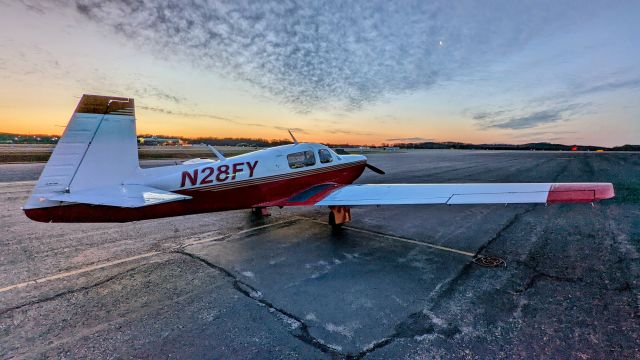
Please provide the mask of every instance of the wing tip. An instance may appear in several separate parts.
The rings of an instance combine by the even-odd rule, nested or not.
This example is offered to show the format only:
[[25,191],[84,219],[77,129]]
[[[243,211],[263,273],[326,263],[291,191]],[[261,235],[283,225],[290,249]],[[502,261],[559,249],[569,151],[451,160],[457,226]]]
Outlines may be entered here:
[[615,197],[614,185],[610,183],[555,183],[557,184],[552,184],[548,194],[547,203],[577,202],[591,202],[609,199]]

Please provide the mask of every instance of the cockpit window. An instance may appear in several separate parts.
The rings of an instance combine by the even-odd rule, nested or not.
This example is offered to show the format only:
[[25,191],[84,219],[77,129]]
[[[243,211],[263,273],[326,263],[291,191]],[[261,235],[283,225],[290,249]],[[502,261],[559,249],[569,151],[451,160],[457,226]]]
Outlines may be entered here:
[[333,159],[330,152],[326,149],[319,149],[318,152],[320,163],[329,163],[333,161]]
[[308,166],[312,166],[316,164],[316,160],[313,151],[307,150],[308,151],[298,152],[287,155],[287,158],[290,168],[295,169],[304,167]]

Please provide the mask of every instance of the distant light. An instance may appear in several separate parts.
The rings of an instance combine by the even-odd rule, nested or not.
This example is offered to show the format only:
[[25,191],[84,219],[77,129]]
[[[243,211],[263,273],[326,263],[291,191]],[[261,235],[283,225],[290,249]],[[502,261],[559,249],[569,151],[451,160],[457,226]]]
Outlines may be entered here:
[[444,46],[444,44],[442,40],[439,41],[439,46],[442,47]]

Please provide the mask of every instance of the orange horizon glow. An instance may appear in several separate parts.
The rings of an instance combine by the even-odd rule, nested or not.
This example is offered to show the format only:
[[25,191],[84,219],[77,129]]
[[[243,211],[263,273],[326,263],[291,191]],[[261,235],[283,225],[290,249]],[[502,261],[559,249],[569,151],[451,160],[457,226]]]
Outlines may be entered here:
[[[430,142],[453,142],[473,144],[511,144],[515,145],[536,142],[550,142],[548,141],[492,141],[484,136],[468,136],[462,139],[453,134],[449,136],[441,135],[426,141],[387,141],[384,137],[376,136],[361,136],[357,138],[344,135],[319,135],[295,132],[293,133],[299,141],[326,144],[337,144],[370,145],[379,146],[383,144],[415,143]],[[162,137],[194,139],[199,138],[227,138],[260,139],[273,141],[290,140],[289,134],[285,131],[247,131],[239,129],[233,130],[229,129],[223,132],[192,132],[170,127],[163,128],[148,126],[137,125],[137,137],[145,135]],[[38,129],[30,125],[26,128],[17,127],[0,127],[0,133],[5,133],[29,136],[62,136],[65,127],[59,127],[44,126]],[[559,142],[554,143],[569,145],[577,144],[595,146],[605,146],[597,144],[587,144]]]
[[[265,124],[264,128],[253,128],[221,121],[210,121],[203,125],[187,117],[183,118],[174,115],[156,114],[152,112],[143,110],[136,110],[137,134],[189,138],[245,138],[278,140],[289,139],[289,135],[285,129],[275,129],[269,128],[269,123],[261,119],[246,122]],[[24,135],[44,135],[61,136],[76,105],[69,100],[47,107],[39,107],[26,110],[17,108],[12,111],[6,111],[0,112],[0,132]],[[380,145],[384,143],[401,143],[401,141],[387,141],[387,136],[378,134],[366,135],[332,134],[324,130],[320,130],[316,133],[310,131],[304,132],[294,132],[298,140],[306,142],[353,144],[356,145]],[[437,126],[430,137],[434,142],[443,141],[474,143],[486,143],[489,139],[485,136],[474,136],[474,132],[458,127],[447,131],[446,126]]]

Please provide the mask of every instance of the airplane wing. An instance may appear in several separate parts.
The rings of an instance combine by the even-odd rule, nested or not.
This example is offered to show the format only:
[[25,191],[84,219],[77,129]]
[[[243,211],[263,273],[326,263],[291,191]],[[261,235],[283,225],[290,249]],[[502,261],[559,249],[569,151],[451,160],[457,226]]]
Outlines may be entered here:
[[120,185],[118,186],[110,186],[59,194],[47,197],[48,200],[60,201],[72,203],[81,203],[95,205],[103,205],[130,208],[141,207],[174,201],[190,199],[191,197],[146,186],[138,185]]
[[614,197],[613,185],[609,183],[486,183],[484,184],[360,184],[346,185],[326,184],[318,185],[297,194],[287,200],[273,205],[284,206],[344,206],[377,205],[430,204],[502,204],[535,203],[592,202]]

